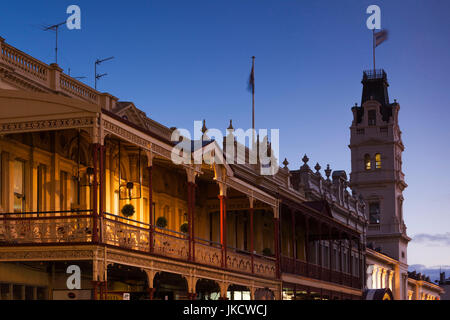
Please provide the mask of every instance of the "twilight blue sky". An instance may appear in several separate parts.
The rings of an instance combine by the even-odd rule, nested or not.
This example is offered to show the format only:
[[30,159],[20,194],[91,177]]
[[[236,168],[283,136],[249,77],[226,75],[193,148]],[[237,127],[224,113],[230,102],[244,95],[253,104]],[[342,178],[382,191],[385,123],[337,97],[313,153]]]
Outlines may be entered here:
[[406,191],[404,213],[409,236],[421,235],[409,245],[409,264],[422,264],[430,267],[450,264],[450,166],[446,161],[449,157],[450,83],[450,2],[439,0],[395,1],[319,0],[221,0],[75,1],[56,0],[44,1],[10,2],[0,10],[0,34],[7,42],[49,64],[54,60],[54,34],[40,30],[41,25],[65,21],[67,5],[76,4],[81,7],[82,29],[77,31],[61,30],[59,64],[66,72],[70,67],[72,76],[87,76],[86,83],[93,86],[94,59],[112,56],[117,58],[101,65],[98,72],[109,74],[99,82],[98,89],[133,102],[152,118],[166,125],[193,129],[193,121],[205,118],[208,126],[225,130],[231,117],[235,127],[251,127],[251,96],[246,90],[252,55],[256,55],[256,127],[280,129],[280,156],[288,158],[291,169],[299,168],[302,155],[307,153],[313,166],[318,161],[324,168],[328,162],[333,169],[350,171],[349,128],[352,119],[351,106],[360,101],[362,71],[371,67],[371,33],[366,27],[366,8],[373,3],[382,8],[382,27],[390,30],[390,39],[377,49],[377,65],[387,71],[390,84],[390,97],[401,104],[400,119],[405,147],[403,167],[409,187]]

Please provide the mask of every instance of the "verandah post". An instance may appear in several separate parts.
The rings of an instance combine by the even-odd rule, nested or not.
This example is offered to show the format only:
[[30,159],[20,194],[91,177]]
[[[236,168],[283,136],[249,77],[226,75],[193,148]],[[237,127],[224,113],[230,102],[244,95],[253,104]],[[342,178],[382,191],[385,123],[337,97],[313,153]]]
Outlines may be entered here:
[[191,235],[192,243],[191,241],[192,251],[192,261],[195,261],[195,231],[194,226],[195,228],[195,190],[197,185],[195,183],[191,182],[191,220],[192,226],[191,224],[191,229],[192,237]]
[[149,189],[149,196],[148,194],[149,200],[149,252],[152,253],[154,252],[154,244],[153,237],[154,239],[154,234],[153,219],[154,221],[153,212],[153,203],[152,196],[153,198],[152,185],[152,176],[153,166],[151,165],[146,169],[148,169],[149,183],[148,187]]
[[97,171],[98,173],[97,167],[98,153],[99,145],[100,144],[97,143],[93,144],[93,179],[93,220],[92,241],[94,243],[98,243],[98,188]]
[[219,195],[220,203],[220,236],[222,256],[221,263],[222,268],[226,268],[227,266],[226,257],[227,259],[227,251],[226,230],[226,196],[224,195]]

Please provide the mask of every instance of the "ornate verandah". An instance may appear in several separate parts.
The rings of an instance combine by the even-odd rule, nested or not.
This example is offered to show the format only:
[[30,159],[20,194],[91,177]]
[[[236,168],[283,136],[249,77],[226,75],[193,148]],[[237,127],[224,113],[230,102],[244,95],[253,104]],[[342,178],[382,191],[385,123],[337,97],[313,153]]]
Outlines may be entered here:
[[283,273],[283,279],[293,279],[292,275],[298,275],[311,285],[310,279],[318,280],[322,285],[335,284],[343,290],[353,295],[360,295],[364,280],[365,253],[361,240],[361,234],[332,218],[328,203],[324,200],[304,203],[300,205],[288,200],[284,199],[282,208],[281,221],[283,236],[281,240],[282,244],[281,269]]
[[[249,274],[243,278],[261,282],[262,286],[276,289],[276,260],[259,255],[237,252],[227,246],[224,236],[217,246],[195,236],[194,226],[201,221],[193,222],[196,216],[195,193],[196,178],[204,174],[198,166],[181,166],[177,169],[185,172],[188,189],[187,205],[189,228],[187,234],[156,227],[153,220],[152,180],[153,163],[160,165],[170,158],[171,145],[110,115],[99,112],[98,106],[91,106],[76,100],[54,96],[6,91],[0,97],[2,105],[12,105],[7,114],[2,114],[1,141],[2,160],[8,162],[5,182],[14,183],[11,169],[15,160],[24,162],[24,188],[21,207],[15,207],[15,193],[2,192],[2,220],[3,234],[1,256],[3,261],[27,261],[27,257],[48,261],[54,259],[73,259],[81,249],[78,259],[92,259],[95,263],[93,279],[104,283],[107,276],[104,271],[109,262],[100,256],[112,248],[121,249],[126,256],[134,252],[151,260],[160,257],[170,265],[178,261],[188,261],[191,266],[203,265],[221,269],[216,275],[227,273],[231,275],[235,271]],[[147,194],[147,206],[141,204],[138,219],[128,219],[112,212],[114,185],[111,175],[105,174],[108,167],[108,145],[113,139],[141,151],[144,165],[139,171],[147,170],[146,186],[141,185],[143,194]],[[232,189],[252,195],[252,199],[270,200],[266,206],[271,210],[276,209],[276,201],[266,194],[239,182],[237,178],[227,175],[220,165],[215,169],[225,173],[220,179],[221,190]],[[40,150],[38,140],[50,136],[51,147],[47,150]],[[220,216],[226,218],[225,193],[216,201],[221,204]],[[62,175],[62,170],[77,177],[75,184],[64,184],[68,177]],[[35,257],[27,250],[28,246],[39,247],[40,258]],[[43,178],[47,187],[46,194],[43,198],[39,190]],[[73,197],[78,198],[74,205],[65,200],[74,189]],[[43,162],[48,170],[40,179],[40,166]],[[222,219],[220,234],[225,235],[226,225]],[[139,266],[157,272],[149,263]],[[66,158],[56,151],[69,149]],[[65,147],[73,143],[78,144],[77,148]],[[31,142],[23,140],[27,135],[32,137]],[[208,183],[217,185],[211,177]],[[108,248],[103,251],[98,246]]]

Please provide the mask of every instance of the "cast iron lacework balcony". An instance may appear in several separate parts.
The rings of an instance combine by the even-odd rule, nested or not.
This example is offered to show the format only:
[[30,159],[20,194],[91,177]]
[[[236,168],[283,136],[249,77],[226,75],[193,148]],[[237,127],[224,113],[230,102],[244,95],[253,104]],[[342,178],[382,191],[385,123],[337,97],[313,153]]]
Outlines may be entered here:
[[301,260],[291,258],[285,256],[281,256],[281,271],[286,273],[295,274],[315,279],[344,285],[350,287],[357,288],[361,288],[361,282],[358,276],[355,276],[347,273],[334,270],[315,264]]
[[32,212],[12,213],[0,213],[0,246],[18,245],[25,244],[42,244],[79,243],[85,243],[92,242],[93,228],[92,210],[81,210],[77,211]]
[[175,259],[193,262],[215,267],[221,267],[238,272],[256,275],[267,278],[276,278],[276,258],[254,254],[252,267],[252,261],[250,253],[230,247],[227,248],[225,261],[222,255],[221,244],[211,241],[198,238],[194,239],[191,252],[189,246],[189,239],[187,234],[159,227],[104,212],[103,216],[95,216],[92,210],[77,210],[73,211],[6,213],[0,213],[0,246],[11,246],[45,244],[66,245],[70,244],[99,243],[143,253],[157,255]]

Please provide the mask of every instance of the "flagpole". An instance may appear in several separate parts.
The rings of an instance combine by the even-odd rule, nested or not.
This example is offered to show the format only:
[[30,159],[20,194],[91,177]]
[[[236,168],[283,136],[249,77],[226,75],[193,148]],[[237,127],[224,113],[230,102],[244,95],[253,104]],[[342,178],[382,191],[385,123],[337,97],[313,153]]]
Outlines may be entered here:
[[374,76],[376,72],[375,69],[376,71],[375,58],[375,28],[371,30],[373,30],[373,64]]
[[[253,84],[252,89],[252,129],[255,130],[255,84]],[[254,73],[255,56],[253,56],[252,59],[252,67]]]
[[252,135],[252,147],[254,146],[255,138],[255,87],[254,70],[255,60],[255,56],[252,56],[252,68],[253,76],[252,95],[252,130],[253,128]]

